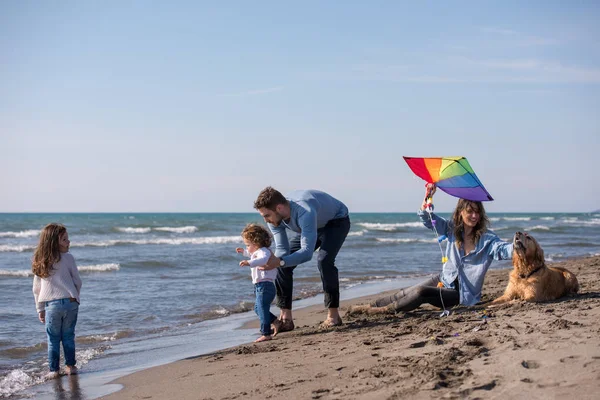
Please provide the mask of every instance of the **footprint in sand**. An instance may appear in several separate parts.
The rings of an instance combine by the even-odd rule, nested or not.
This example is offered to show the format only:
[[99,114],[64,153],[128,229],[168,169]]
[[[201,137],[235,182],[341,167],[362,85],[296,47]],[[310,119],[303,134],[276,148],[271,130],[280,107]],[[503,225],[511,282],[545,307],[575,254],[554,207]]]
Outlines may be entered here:
[[573,362],[580,358],[580,356],[576,355],[571,355],[573,356],[568,356],[560,359],[559,361],[562,363],[568,363]]
[[521,364],[522,366],[527,369],[536,369],[540,367],[540,365],[538,362],[531,360],[525,360],[521,362]]

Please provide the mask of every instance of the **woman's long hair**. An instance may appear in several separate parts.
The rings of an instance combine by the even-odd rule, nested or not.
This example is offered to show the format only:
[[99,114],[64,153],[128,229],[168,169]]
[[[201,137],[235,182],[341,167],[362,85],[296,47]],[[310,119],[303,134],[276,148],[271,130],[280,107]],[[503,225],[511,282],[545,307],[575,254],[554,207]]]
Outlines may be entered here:
[[463,199],[459,199],[459,200],[453,214],[452,218],[454,225],[454,230],[455,242],[458,249],[463,248],[464,240],[464,225],[461,213],[464,209],[469,212],[474,211],[478,212],[480,217],[479,221],[473,230],[471,236],[475,244],[487,230],[489,225],[489,220],[487,216],[482,202],[476,201],[471,201]]
[[61,255],[59,248],[59,237],[66,232],[66,227],[61,224],[56,223],[52,223],[45,226],[41,231],[39,243],[34,254],[32,264],[32,272],[39,277],[44,278],[49,277],[54,264],[60,261]]

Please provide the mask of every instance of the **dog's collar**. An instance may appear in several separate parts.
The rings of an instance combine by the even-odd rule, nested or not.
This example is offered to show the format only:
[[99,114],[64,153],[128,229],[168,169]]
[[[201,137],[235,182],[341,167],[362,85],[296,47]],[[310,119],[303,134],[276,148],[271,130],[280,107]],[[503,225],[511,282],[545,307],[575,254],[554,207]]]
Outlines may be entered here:
[[535,273],[544,267],[544,265],[542,265],[537,268],[533,270],[533,271],[526,275],[525,274],[521,274],[518,276],[522,279],[526,279],[528,278]]

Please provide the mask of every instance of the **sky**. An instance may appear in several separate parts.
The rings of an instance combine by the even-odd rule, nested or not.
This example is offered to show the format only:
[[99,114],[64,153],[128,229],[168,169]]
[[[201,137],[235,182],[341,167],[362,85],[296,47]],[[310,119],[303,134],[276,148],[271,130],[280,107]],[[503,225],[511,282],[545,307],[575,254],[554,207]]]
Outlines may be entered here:
[[[465,156],[495,201],[485,205],[489,212],[587,212],[599,209],[600,75],[600,3],[591,1],[488,1],[420,2],[400,1],[288,2],[108,1],[64,1],[58,2],[0,1],[0,212],[253,212],[253,203],[261,189],[270,185],[284,193],[297,189],[322,189],[346,203],[351,212],[415,212],[423,198],[425,182],[414,176],[401,157]],[[457,200],[440,191],[434,198],[438,211],[451,211]]]

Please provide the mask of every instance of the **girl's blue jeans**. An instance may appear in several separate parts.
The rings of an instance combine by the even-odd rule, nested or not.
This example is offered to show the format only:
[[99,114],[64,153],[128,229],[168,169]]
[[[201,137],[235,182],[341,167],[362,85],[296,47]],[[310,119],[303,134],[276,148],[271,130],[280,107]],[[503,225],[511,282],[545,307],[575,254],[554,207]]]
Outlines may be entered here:
[[254,310],[260,319],[260,328],[261,334],[267,336],[271,335],[271,323],[278,318],[270,312],[270,306],[276,295],[276,289],[273,282],[266,281],[264,282],[259,282],[255,284],[255,292],[256,298]]
[[69,366],[75,366],[76,362],[75,357],[75,328],[77,320],[79,304],[75,301],[68,298],[63,299],[53,300],[45,303],[45,325],[48,341],[48,354],[49,370],[52,372],[60,370],[60,342],[62,342],[65,359],[65,364]]

